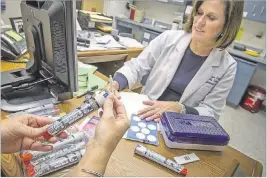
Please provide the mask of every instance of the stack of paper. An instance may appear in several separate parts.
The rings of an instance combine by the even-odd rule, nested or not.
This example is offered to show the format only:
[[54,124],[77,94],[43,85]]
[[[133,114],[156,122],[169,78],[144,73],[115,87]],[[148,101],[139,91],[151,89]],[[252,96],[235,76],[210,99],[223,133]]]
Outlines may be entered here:
[[96,23],[96,28],[97,28],[102,31],[108,33],[112,31],[113,30],[112,26],[108,25],[104,23]]
[[107,82],[98,77],[94,75],[94,73],[97,69],[98,68],[92,65],[86,64],[85,64],[81,62],[78,62],[78,79],[79,89],[78,91],[73,93],[74,97],[75,97],[83,93],[88,90],[92,87],[97,85],[98,87],[98,89],[103,89],[107,83]]
[[112,23],[112,19],[107,17],[95,14],[90,14],[90,21],[95,22],[109,23],[110,25]]
[[148,101],[150,100],[147,95],[140,94],[132,92],[120,92],[121,100],[121,101],[124,105],[127,113],[128,118],[130,119],[132,114],[137,114],[139,110],[143,109],[148,106],[143,104],[143,101]]
[[127,49],[127,48],[119,43],[110,35],[106,35],[99,37],[95,37],[91,39],[90,40],[90,45],[89,47],[77,46],[77,49],[80,51],[96,50],[100,50],[115,49]]
[[134,39],[127,37],[123,37],[119,36],[119,40],[120,44],[129,48],[144,48],[144,46],[139,42],[135,39]]

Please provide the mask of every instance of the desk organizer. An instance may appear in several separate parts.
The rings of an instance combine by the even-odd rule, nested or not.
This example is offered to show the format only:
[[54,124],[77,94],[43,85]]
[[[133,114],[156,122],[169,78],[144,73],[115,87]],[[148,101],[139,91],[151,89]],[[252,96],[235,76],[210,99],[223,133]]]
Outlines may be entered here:
[[230,138],[226,132],[221,126],[215,119],[211,117],[195,115],[185,114],[181,114],[173,112],[164,112],[161,119],[160,128],[162,134],[166,145],[170,148],[192,149],[199,150],[222,151],[228,145]]

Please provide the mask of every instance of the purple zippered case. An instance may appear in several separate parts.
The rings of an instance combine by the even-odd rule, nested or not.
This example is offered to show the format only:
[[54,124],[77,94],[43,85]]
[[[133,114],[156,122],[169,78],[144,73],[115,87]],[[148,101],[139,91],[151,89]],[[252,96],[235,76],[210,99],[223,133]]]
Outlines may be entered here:
[[193,144],[212,145],[224,146],[228,144],[230,139],[229,135],[226,132],[221,126],[214,118],[206,116],[195,115],[185,114],[181,114],[173,112],[165,112],[162,114],[161,123],[164,131],[169,140],[173,142]]

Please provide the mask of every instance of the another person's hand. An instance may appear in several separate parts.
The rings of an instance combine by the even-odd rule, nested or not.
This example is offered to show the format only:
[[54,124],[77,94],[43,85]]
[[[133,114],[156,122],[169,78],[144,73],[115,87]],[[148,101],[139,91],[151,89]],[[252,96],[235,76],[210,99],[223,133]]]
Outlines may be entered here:
[[118,99],[117,97],[114,97],[114,95],[110,95],[105,102],[103,108],[103,113],[99,113],[101,114],[101,118],[98,124],[97,125],[95,133],[95,141],[99,143],[103,148],[107,148],[109,150],[113,151],[120,140],[129,127],[130,126],[130,122],[127,116],[126,110],[125,109],[123,105]]
[[[45,145],[40,142],[45,140],[42,136],[47,130],[48,126],[54,121],[52,119],[45,117],[38,116],[32,115],[22,115],[15,118],[5,120],[1,121],[1,153],[13,153],[17,152],[21,150],[47,151],[50,151],[54,148],[50,145]],[[67,133],[63,132],[57,136],[63,139],[67,137]],[[53,137],[48,140],[48,142],[54,143],[57,141],[56,137]]]
[[144,109],[139,111],[138,114],[141,118],[146,120],[147,121],[156,120],[154,121],[159,122],[161,117],[161,115],[162,113],[167,111],[174,112],[180,112],[181,110],[181,106],[178,102],[166,101],[144,101],[143,104],[149,106]]
[[113,95],[109,95],[104,104],[103,109],[104,110],[100,120],[97,125],[95,131],[95,135],[93,139],[88,142],[86,147],[86,151],[84,155],[75,169],[73,169],[69,176],[81,177],[82,176],[96,176],[93,174],[89,174],[82,171],[84,169],[91,170],[103,175],[104,173],[109,159],[114,150],[124,134],[130,126],[130,122],[128,118],[124,107],[117,97]]
[[[114,80],[113,82],[113,86],[114,94],[119,100],[120,98],[120,96],[118,91],[119,89],[119,83],[118,82]],[[110,83],[109,83],[105,86],[105,90],[109,93],[111,93],[112,89],[111,91]]]

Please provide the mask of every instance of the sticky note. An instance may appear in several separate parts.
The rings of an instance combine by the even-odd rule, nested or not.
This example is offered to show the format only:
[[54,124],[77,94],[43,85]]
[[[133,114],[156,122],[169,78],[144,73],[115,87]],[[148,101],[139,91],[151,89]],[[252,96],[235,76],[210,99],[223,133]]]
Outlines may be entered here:
[[11,30],[4,32],[15,40],[17,41],[21,41],[23,38],[12,30]]
[[179,164],[185,164],[193,162],[198,161],[200,160],[195,153],[190,153],[192,154],[189,154],[181,156],[174,157],[174,160]]
[[150,34],[145,32],[144,34],[144,38],[147,39],[151,38],[150,37]]

